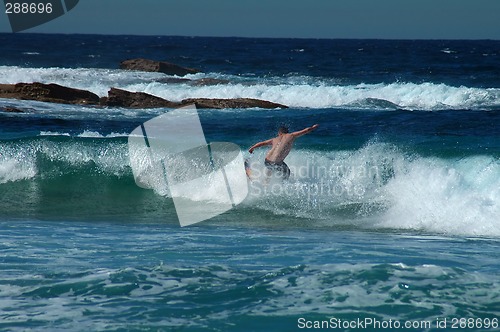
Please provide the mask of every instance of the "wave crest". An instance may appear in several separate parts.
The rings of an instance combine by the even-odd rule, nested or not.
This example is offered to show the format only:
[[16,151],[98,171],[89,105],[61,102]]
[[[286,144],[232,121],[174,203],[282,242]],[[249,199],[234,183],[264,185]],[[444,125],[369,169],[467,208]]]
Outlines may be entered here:
[[[375,141],[357,150],[338,151],[296,150],[286,159],[292,173],[291,180],[284,183],[271,180],[266,184],[263,180],[250,183],[250,195],[237,209],[243,209],[245,216],[243,223],[258,223],[262,215],[285,222],[302,220],[305,226],[335,228],[342,227],[372,229],[404,229],[413,231],[455,235],[500,237],[500,160],[495,156],[477,155],[459,158],[425,157],[404,152],[394,145]],[[102,200],[103,209],[112,209],[130,203],[117,201],[113,195],[100,197],[99,193],[108,185],[131,197],[140,197],[145,191],[134,184],[126,142],[124,138],[100,138],[53,136],[0,143],[0,183],[3,191],[11,197],[27,195],[19,190],[34,190],[31,195],[41,202],[59,202],[61,193],[76,191],[87,200],[80,203],[82,208],[95,205],[95,200]],[[261,151],[255,153],[251,161],[254,172],[264,174],[263,158],[265,153]],[[168,195],[168,191],[161,191],[152,177],[150,184],[158,195],[151,194],[157,202],[157,208],[168,203],[162,196]],[[19,187],[12,183],[22,181],[33,181],[47,189],[57,187],[56,191],[47,190],[38,192],[35,186],[31,189],[27,182]],[[214,187],[205,189],[215,195],[222,189]],[[86,189],[75,187],[81,185],[83,179],[88,182]],[[95,193],[91,198],[85,194],[89,190]],[[225,218],[232,218],[230,213]]]
[[500,161],[490,156],[472,156],[461,159],[445,159],[415,156],[404,153],[394,146],[382,143],[371,143],[359,150],[339,152],[323,153],[308,151],[297,151],[286,160],[292,170],[292,181],[285,183],[270,183],[266,186],[254,187],[253,194],[249,200],[249,205],[280,215],[309,219],[325,226],[338,226],[342,225],[351,227],[404,229],[445,234],[483,236],[500,236]]
[[294,108],[355,108],[383,110],[398,108],[416,110],[463,109],[492,109],[500,107],[500,88],[475,88],[463,86],[455,87],[440,83],[427,82],[423,83],[401,82],[373,84],[341,85],[338,80],[309,77],[247,77],[214,73],[190,75],[186,77],[195,79],[213,77],[229,81],[229,83],[205,86],[191,86],[185,83],[162,83],[161,79],[166,75],[159,73],[147,73],[105,69],[87,68],[28,68],[0,66],[0,83],[36,82],[60,84],[90,91],[104,97],[110,88],[114,87],[136,92],[143,92],[174,101],[190,98],[251,98],[262,99],[287,105]]

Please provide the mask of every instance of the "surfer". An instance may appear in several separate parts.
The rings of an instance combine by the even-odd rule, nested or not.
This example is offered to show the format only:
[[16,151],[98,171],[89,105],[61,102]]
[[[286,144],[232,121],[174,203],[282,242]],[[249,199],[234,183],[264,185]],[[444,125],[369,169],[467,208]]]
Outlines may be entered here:
[[267,153],[265,159],[266,172],[267,178],[274,172],[280,174],[283,179],[288,179],[290,175],[290,170],[288,166],[284,161],[284,160],[292,149],[295,139],[311,132],[320,125],[316,124],[312,126],[296,132],[289,133],[289,128],[286,126],[280,126],[278,130],[278,136],[258,143],[249,148],[248,152],[253,153],[254,149],[264,146],[271,145],[271,149]]

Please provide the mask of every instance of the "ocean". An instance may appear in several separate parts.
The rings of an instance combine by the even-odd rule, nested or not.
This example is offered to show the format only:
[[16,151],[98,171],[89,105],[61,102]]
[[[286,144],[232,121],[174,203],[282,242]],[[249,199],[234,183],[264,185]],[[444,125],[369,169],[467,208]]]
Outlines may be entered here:
[[[141,124],[172,110],[109,108],[0,99],[0,108],[19,108],[23,113],[0,112],[0,331],[294,331],[311,330],[366,331],[500,331],[500,41],[275,39],[78,35],[0,34],[0,84],[27,82],[56,83],[106,96],[111,87],[147,93],[174,101],[190,98],[257,98],[288,105],[289,109],[199,109],[198,113],[207,142],[235,142],[251,162],[261,166],[267,149],[259,148],[251,156],[246,150],[255,143],[275,136],[279,125],[286,124],[294,131],[319,123],[319,129],[298,139],[286,161],[293,173],[276,191],[253,187],[242,204],[218,216],[188,227],[180,227],[172,197],[159,190],[142,188],[135,183],[128,146],[128,135]],[[185,76],[189,79],[216,78],[220,85],[192,85],[185,81],[165,80],[166,74],[119,70],[122,60],[142,57],[197,68],[203,72]]]

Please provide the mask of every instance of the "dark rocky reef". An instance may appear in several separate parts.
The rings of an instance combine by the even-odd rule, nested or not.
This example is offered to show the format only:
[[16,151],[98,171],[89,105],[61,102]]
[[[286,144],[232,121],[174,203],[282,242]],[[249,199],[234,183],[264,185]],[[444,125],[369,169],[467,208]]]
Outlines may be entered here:
[[146,59],[138,58],[140,59],[131,59],[120,62],[120,69],[140,71],[153,72],[158,72],[163,73],[168,75],[183,76],[190,74],[195,74],[201,72],[195,69],[183,67],[175,64],[163,61],[158,61]]
[[185,78],[169,77],[165,77],[167,78],[163,78],[156,80],[156,82],[170,84],[187,84],[191,86],[209,86],[227,84],[231,83],[229,80],[212,78],[205,78],[197,79],[193,80]]
[[20,109],[13,107],[5,106],[7,107],[0,107],[0,111],[6,112],[9,113],[23,113],[24,111]]
[[156,96],[141,92],[131,92],[124,90],[115,88],[111,88],[108,93],[108,97],[101,98],[100,104],[103,106],[117,107],[138,108],[162,108],[160,107],[173,108],[181,106],[179,103],[172,102]]
[[[25,100],[32,100],[45,102],[84,105],[96,105],[112,107],[141,108],[174,108],[192,104],[201,109],[206,108],[218,109],[229,108],[266,108],[270,109],[279,108],[289,108],[284,105],[263,100],[248,98],[222,99],[196,98],[186,99],[179,102],[170,101],[156,96],[141,92],[132,92],[116,88],[111,88],[108,93],[107,97],[99,98],[97,95],[85,90],[75,89],[62,86],[55,84],[31,83],[19,83],[17,84],[0,84],[0,98],[7,98]],[[9,112],[16,112],[21,111],[14,108],[4,107],[1,110]]]
[[[35,83],[0,84],[0,98],[7,98],[56,103],[113,107],[138,108],[175,108],[194,104],[198,108],[222,109],[227,108],[265,108],[269,109],[280,108],[288,108],[287,106],[263,100],[248,98],[220,99],[200,98],[189,98],[176,103],[156,96],[141,92],[132,92],[116,88],[110,88],[107,97],[100,98],[92,92],[63,86],[56,84],[47,84],[35,82]],[[179,66],[171,63],[144,59],[132,59],[123,61],[120,66],[121,69],[164,73],[169,75],[182,76],[199,72],[198,70]],[[205,78],[193,80],[177,77],[166,77],[158,80],[167,83],[186,83],[192,86],[201,86],[225,84],[230,84],[228,80],[212,78]],[[7,112],[16,112],[23,111],[10,107],[2,107],[0,110]]]
[[115,88],[111,88],[108,93],[108,97],[101,98],[101,105],[104,106],[118,107],[137,108],[158,108],[162,107],[173,108],[189,105],[195,105],[198,109],[209,108],[213,109],[236,108],[288,108],[287,106],[262,100],[246,98],[228,99],[218,99],[196,98],[182,100],[181,102],[174,102],[142,92],[131,92]]
[[263,108],[267,109],[284,108],[289,108],[285,105],[271,102],[263,100],[248,98],[222,99],[195,98],[194,98],[192,99],[186,99],[182,101],[182,104],[194,104],[197,108],[201,109],[206,108],[214,109],[235,108]]
[[207,86],[220,85],[232,83],[229,80],[212,78],[201,78],[203,79],[192,80],[190,83],[190,85],[195,86]]
[[46,102],[69,104],[88,105],[99,105],[99,97],[95,94],[85,90],[76,89],[63,86],[56,84],[45,84],[36,82],[34,83],[0,84],[0,98],[7,98],[25,100],[32,100]]

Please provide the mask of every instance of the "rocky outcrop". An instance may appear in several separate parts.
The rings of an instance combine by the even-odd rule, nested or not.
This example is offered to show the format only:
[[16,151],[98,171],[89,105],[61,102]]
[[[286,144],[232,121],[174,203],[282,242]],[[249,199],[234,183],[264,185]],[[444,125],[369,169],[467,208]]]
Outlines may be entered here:
[[262,100],[256,99],[246,98],[224,99],[193,98],[195,99],[186,99],[181,102],[183,104],[194,104],[198,108],[224,109],[225,108],[263,108],[267,109],[284,108],[288,108],[287,106],[280,104]]
[[[142,92],[132,92],[116,88],[111,88],[108,93],[107,97],[100,98],[96,95],[88,91],[70,88],[54,84],[30,83],[19,83],[14,85],[8,84],[0,84],[0,98],[11,98],[16,99],[68,104],[89,105],[97,105],[113,107],[138,108],[174,108],[192,104],[201,109],[206,108],[216,109],[233,108],[265,108],[269,109],[280,108],[288,108],[287,106],[263,100],[247,98],[223,99],[193,98],[175,102]],[[14,112],[19,111],[14,108],[2,107],[3,111]]]
[[12,107],[0,107],[0,111],[11,113],[23,113],[24,111],[20,109]]
[[196,107],[201,109],[206,108],[216,109],[233,108],[288,108],[287,106],[262,100],[246,98],[228,99],[218,99],[196,98],[182,100],[181,102],[174,102],[142,92],[131,92],[115,88],[111,88],[108,93],[108,97],[101,98],[101,105],[104,106],[118,107],[137,108],[159,108],[163,107],[170,108],[174,108],[189,105],[196,105]]
[[168,74],[166,75],[184,76],[188,74],[193,74],[201,72],[191,68],[182,67],[168,62],[161,61],[157,61],[146,59],[138,58],[140,59],[132,59],[126,60],[121,62],[120,67],[121,69],[130,70],[152,72],[158,72]]
[[180,106],[180,103],[171,102],[162,98],[145,93],[139,92],[131,92],[124,90],[115,88],[111,88],[108,93],[108,97],[101,98],[100,104],[103,106],[119,107],[136,108],[162,108],[160,107],[174,108]]
[[193,80],[187,78],[171,77],[164,77],[154,81],[156,82],[168,84],[179,84],[186,83],[188,84],[192,82]]
[[190,84],[190,85],[195,86],[211,86],[216,85],[229,84],[230,82],[229,80],[212,78],[201,78],[203,79],[192,80]]
[[34,83],[2,84],[0,84],[0,98],[11,98],[25,100],[32,100],[46,102],[69,104],[90,105],[95,105],[99,104],[99,96],[88,91],[66,87],[56,84],[45,84],[36,82]]
[[197,108],[213,108],[217,109],[228,108],[288,108],[287,106],[263,100],[247,98],[225,99],[192,98],[183,100],[180,102],[171,101],[142,92],[131,92],[115,88],[111,88],[108,93],[108,97],[101,98],[101,105],[104,106],[121,107],[138,108],[157,108],[161,107],[174,108],[189,105],[196,105]]
[[211,86],[216,85],[227,84],[231,83],[229,80],[212,78],[204,78],[192,80],[191,79],[174,77],[167,77],[156,80],[156,82],[168,84],[187,84],[191,86]]

